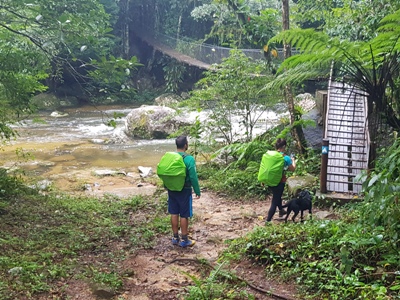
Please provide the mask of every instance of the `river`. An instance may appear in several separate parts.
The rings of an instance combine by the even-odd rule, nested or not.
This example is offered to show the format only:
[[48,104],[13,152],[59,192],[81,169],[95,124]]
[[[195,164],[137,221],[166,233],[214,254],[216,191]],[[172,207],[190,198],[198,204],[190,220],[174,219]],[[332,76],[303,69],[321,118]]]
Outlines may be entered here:
[[[122,106],[86,106],[84,107],[63,109],[63,113],[69,114],[63,117],[52,117],[50,111],[42,111],[13,128],[19,132],[19,137],[3,146],[0,158],[0,165],[9,169],[16,169],[23,170],[27,176],[33,176],[39,179],[50,179],[60,175],[67,177],[103,169],[121,171],[125,173],[138,173],[138,166],[150,167],[154,170],[162,155],[167,151],[175,151],[174,139],[160,140],[149,140],[131,139],[122,143],[107,143],[107,141],[119,135],[125,127],[125,117],[116,120],[116,128],[105,125],[107,121],[114,116],[114,113],[119,113],[125,116],[136,107]],[[254,135],[266,131],[266,124],[272,127],[273,121],[279,119],[278,114],[271,112],[265,112],[259,125],[254,130]],[[238,118],[234,124],[237,136],[244,133]]]
[[[3,150],[0,159],[0,165],[9,168],[16,166],[25,171],[27,175],[46,177],[61,173],[67,173],[71,171],[105,169],[122,170],[126,172],[137,172],[137,166],[155,167],[157,163],[165,151],[171,151],[175,149],[174,140],[132,140],[123,144],[105,144],[104,142],[123,129],[125,118],[117,119],[117,128],[105,125],[108,119],[114,116],[114,112],[126,115],[135,107],[119,106],[87,106],[83,107],[64,109],[62,113],[68,113],[67,117],[52,117],[50,112],[41,112],[19,125],[13,127],[19,132],[19,137],[3,146]],[[25,154],[26,159],[18,158],[16,152]]]

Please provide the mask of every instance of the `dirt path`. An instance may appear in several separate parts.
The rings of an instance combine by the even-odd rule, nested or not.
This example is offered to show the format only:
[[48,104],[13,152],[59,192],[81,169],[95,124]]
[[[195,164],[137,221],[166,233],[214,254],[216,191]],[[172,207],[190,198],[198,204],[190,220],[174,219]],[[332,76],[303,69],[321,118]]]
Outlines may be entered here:
[[[193,201],[194,218],[190,221],[189,236],[197,242],[193,247],[184,249],[171,244],[171,234],[159,237],[155,247],[151,249],[142,250],[126,258],[124,262],[118,267],[123,274],[129,274],[124,281],[124,291],[118,296],[100,288],[90,286],[84,282],[73,281],[68,283],[67,294],[73,299],[86,300],[107,299],[148,300],[181,299],[182,288],[195,284],[186,274],[199,276],[204,267],[199,262],[204,259],[212,266],[217,266],[219,254],[228,246],[223,241],[237,238],[244,235],[257,226],[264,226],[264,219],[269,208],[269,201],[257,201],[235,202],[208,192],[203,192],[202,197]],[[58,178],[57,185],[70,190],[79,183],[85,182],[93,187],[84,193],[100,196],[107,194],[114,194],[120,197],[138,194],[150,195],[156,190],[152,184],[141,183],[139,176],[106,177],[100,178],[91,176],[89,171],[86,175],[81,173],[79,177],[71,176]],[[224,266],[248,283],[247,291],[252,293],[258,299],[299,299],[294,296],[294,287],[290,285],[281,285],[276,282],[266,281],[264,268],[247,261],[243,261],[233,266]],[[270,297],[265,291],[269,291],[281,297]],[[279,226],[280,221],[272,220]]]
[[[227,201],[210,193],[203,193],[202,198],[194,200],[194,210],[195,216],[190,228],[190,236],[197,242],[193,247],[184,249],[171,245],[170,236],[161,237],[156,247],[149,251],[142,251],[129,259],[124,263],[125,267],[134,270],[134,275],[126,287],[125,299],[178,299],[179,289],[193,283],[184,273],[198,275],[200,266],[198,260],[205,259],[213,265],[217,264],[218,254],[226,248],[225,240],[234,239],[244,235],[256,226],[264,226],[264,220],[260,218],[266,215],[269,205],[267,201],[243,203]],[[289,290],[285,289],[275,283],[265,281],[263,268],[244,261],[234,266],[230,266],[231,270],[243,279],[264,290],[268,290],[283,296],[282,298],[293,299],[293,288]],[[277,299],[269,297],[266,293],[258,292],[249,286],[249,290],[259,299]]]

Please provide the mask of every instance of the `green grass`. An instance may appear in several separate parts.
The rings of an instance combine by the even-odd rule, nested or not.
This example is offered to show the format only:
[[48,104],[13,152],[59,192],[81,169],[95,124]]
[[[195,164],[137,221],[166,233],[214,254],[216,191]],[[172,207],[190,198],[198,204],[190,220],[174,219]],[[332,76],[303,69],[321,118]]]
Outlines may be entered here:
[[259,264],[265,266],[266,276],[274,277],[279,276],[282,281],[296,282],[308,299],[399,299],[400,281],[398,269],[400,267],[398,249],[391,241],[391,237],[385,236],[383,227],[369,228],[355,221],[358,210],[351,211],[347,208],[341,212],[349,214],[341,220],[316,220],[303,223],[291,223],[256,228],[245,237],[236,240],[230,243],[229,247],[220,258],[229,261],[240,260],[244,257],[248,258]]
[[[137,197],[122,199],[110,196],[103,199],[78,197],[61,194],[45,196],[31,194],[13,197],[2,201],[0,247],[0,300],[34,298],[38,293],[51,291],[62,298],[62,289],[55,284],[62,280],[78,279],[103,285],[115,291],[121,288],[124,274],[119,274],[117,264],[123,261],[126,255],[137,249],[153,247],[157,234],[170,232],[169,218],[166,212],[166,199],[157,200],[153,198]],[[84,261],[88,257],[93,257],[88,261]]]

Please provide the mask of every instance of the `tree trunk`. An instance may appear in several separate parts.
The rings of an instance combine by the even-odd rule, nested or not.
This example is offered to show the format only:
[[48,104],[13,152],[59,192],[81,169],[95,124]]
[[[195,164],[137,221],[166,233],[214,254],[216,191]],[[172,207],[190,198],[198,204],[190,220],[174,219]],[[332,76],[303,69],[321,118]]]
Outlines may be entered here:
[[120,1],[119,5],[120,13],[119,12],[120,17],[119,26],[121,42],[121,50],[123,58],[128,59],[129,59],[130,45],[130,38],[129,40],[130,32],[129,19],[128,15],[129,15],[130,4],[130,0],[122,0],[124,1]]
[[368,129],[370,142],[368,162],[368,170],[373,170],[375,167],[375,162],[377,155],[377,151],[378,133],[382,124],[381,117],[381,113],[375,104],[375,98],[380,97],[375,95],[370,95],[368,98],[368,115],[367,113]]
[[124,57],[125,59],[129,59],[130,45],[130,39],[129,37],[130,33],[129,27],[130,29],[129,23],[127,22],[124,29],[125,30],[124,35]]
[[[285,86],[284,93],[285,100],[288,106],[290,117],[290,124],[293,126],[291,132],[294,139],[296,143],[297,150],[303,155],[306,151],[307,146],[304,134],[301,125],[294,126],[296,119],[296,114],[295,110],[294,99],[291,88],[290,86]],[[282,20],[283,30],[289,30],[290,26],[289,17],[289,0],[282,0]],[[284,58],[286,59],[291,56],[291,45],[284,42]]]
[[177,35],[177,41],[179,41],[180,37],[181,26],[182,18],[182,13],[181,13],[178,20]]

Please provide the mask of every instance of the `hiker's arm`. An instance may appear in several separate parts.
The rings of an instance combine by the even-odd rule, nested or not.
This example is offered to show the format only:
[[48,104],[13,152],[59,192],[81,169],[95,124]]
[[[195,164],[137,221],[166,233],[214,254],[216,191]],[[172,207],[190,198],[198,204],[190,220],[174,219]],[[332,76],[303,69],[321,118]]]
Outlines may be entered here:
[[188,166],[188,171],[191,184],[195,193],[199,198],[201,194],[198,179],[195,163],[194,159],[192,160],[191,160]]
[[295,171],[296,167],[296,165],[294,157],[292,157],[291,160],[292,160],[292,164],[288,166],[288,170],[291,171]]

